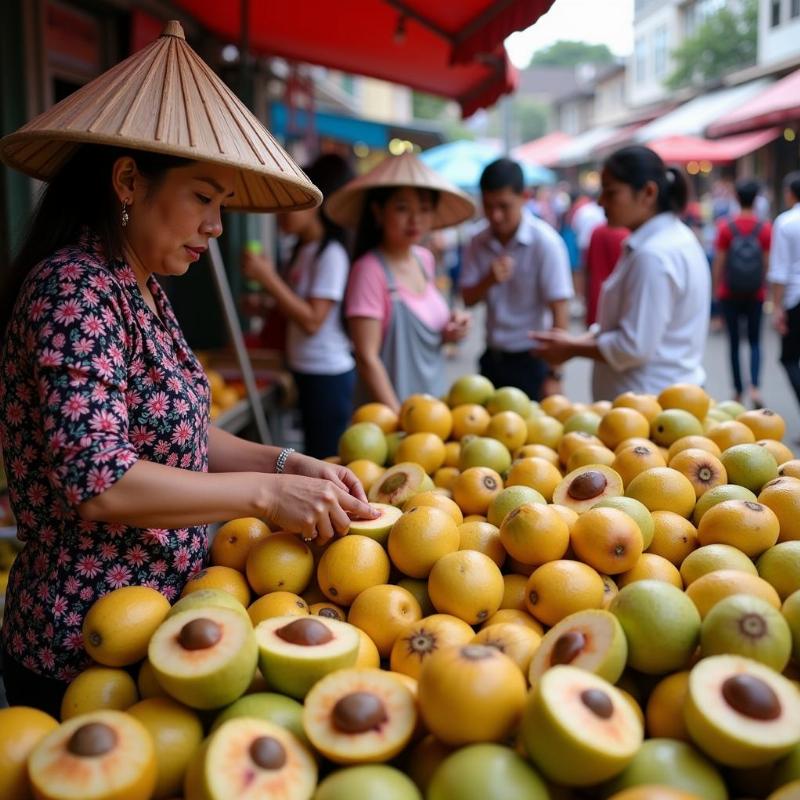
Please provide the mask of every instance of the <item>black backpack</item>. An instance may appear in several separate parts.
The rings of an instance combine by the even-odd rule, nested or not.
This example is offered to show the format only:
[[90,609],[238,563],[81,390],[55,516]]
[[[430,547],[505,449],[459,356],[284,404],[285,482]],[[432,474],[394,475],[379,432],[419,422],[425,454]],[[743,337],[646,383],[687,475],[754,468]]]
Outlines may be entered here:
[[732,220],[728,224],[732,236],[732,240],[727,252],[725,274],[727,287],[732,294],[739,295],[755,295],[761,287],[763,282],[763,251],[758,238],[763,224],[759,221],[749,235],[742,234]]

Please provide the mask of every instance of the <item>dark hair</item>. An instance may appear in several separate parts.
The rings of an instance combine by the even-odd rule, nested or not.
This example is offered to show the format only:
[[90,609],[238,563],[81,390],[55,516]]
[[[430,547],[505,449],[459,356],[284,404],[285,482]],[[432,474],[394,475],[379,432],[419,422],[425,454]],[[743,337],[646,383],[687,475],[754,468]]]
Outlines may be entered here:
[[193,160],[146,152],[96,145],[81,145],[46,186],[30,219],[25,237],[0,290],[0,332],[6,331],[18,295],[27,276],[37,264],[63,247],[77,242],[83,228],[87,227],[98,236],[106,256],[110,259],[122,257],[123,243],[120,222],[121,206],[112,186],[111,172],[114,162],[123,155],[135,159],[138,171],[148,180],[148,196],[156,189],[170,169],[190,164]]
[[784,188],[789,190],[794,196],[796,200],[800,201],[800,171],[795,171],[786,175],[783,182]]
[[507,188],[511,189],[514,193],[521,194],[524,189],[524,175],[521,167],[517,162],[507,158],[501,158],[492,162],[483,169],[479,184],[481,192],[501,190]]
[[741,179],[735,183],[735,190],[738,201],[741,207],[745,209],[751,209],[760,190],[760,184],[756,181],[752,179]]
[[[356,260],[366,253],[376,248],[382,242],[383,232],[377,223],[372,210],[372,204],[384,208],[389,199],[397,192],[405,187],[399,186],[376,187],[366,193],[356,233],[353,249],[352,260]],[[410,187],[415,188],[420,198],[429,198],[434,208],[438,205],[440,194],[437,190],[416,187]]]
[[671,211],[679,215],[686,206],[688,199],[688,184],[682,170],[672,167],[666,167],[659,155],[649,148],[642,146],[628,146],[620,149],[611,154],[604,163],[604,168],[617,180],[630,186],[637,191],[643,189],[648,182],[654,182],[658,188],[657,205],[658,212]]

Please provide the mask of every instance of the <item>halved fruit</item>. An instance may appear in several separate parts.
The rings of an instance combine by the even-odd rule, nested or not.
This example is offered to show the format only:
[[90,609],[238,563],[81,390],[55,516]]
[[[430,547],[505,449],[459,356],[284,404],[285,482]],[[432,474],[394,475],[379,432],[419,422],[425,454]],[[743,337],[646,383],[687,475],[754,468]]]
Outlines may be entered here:
[[643,740],[642,723],[629,702],[616,687],[598,676],[576,667],[559,665],[544,673],[529,697],[522,723],[522,736],[526,750],[531,759],[547,778],[567,786],[588,786],[608,779],[622,771],[635,755]]
[[128,800],[149,800],[155,787],[157,770],[155,748],[152,737],[142,723],[125,713],[114,710],[103,710],[75,717],[61,725],[39,742],[29,757],[28,768],[35,796],[47,800],[106,800],[110,798],[124,798]]
[[201,709],[213,709],[229,704],[241,696],[251,683],[256,666],[257,650],[254,634],[249,622],[240,612],[231,609],[206,607],[181,612],[164,621],[151,638],[148,650],[148,657],[160,686],[173,697],[191,707]]
[[605,498],[623,495],[623,485],[621,477],[612,468],[602,465],[590,465],[569,472],[553,492],[553,502],[570,508],[580,513],[589,509],[596,503]]
[[387,761],[399,753],[411,739],[417,720],[416,704],[412,693],[402,681],[382,670],[350,668],[337,671],[320,680],[309,692],[305,700],[303,718],[305,729],[314,747],[326,757],[338,763],[351,764]]
[[380,512],[380,516],[371,520],[352,520],[350,524],[349,533],[362,535],[374,539],[384,546],[388,538],[389,531],[396,520],[402,515],[402,511],[396,506],[379,502],[371,503],[372,508]]
[[269,685],[279,692],[302,699],[316,682],[332,671],[354,665],[359,651],[360,637],[357,628],[347,623],[327,618],[326,617],[278,617],[261,622],[255,630],[258,652],[258,665]]
[[371,486],[368,495],[370,502],[374,502],[392,505],[400,507],[411,497],[416,493],[434,488],[432,480],[420,465],[410,462],[401,462],[387,469]]
[[533,687],[550,667],[561,665],[569,665],[583,669],[598,675],[611,683],[616,683],[625,668],[628,650],[627,643],[623,629],[616,617],[606,610],[589,609],[571,614],[547,631],[532,659],[528,676]]
[[800,742],[800,694],[791,681],[764,665],[750,659],[734,655],[717,655],[701,660],[691,671],[684,713],[688,730],[695,743],[715,761],[729,766],[750,767],[766,764],[786,754]]
[[268,692],[258,692],[244,696],[220,712],[214,720],[209,733],[213,733],[227,721],[243,717],[250,717],[269,721],[291,732],[305,745],[310,749],[311,747],[303,728],[302,719],[303,707],[298,701],[280,694]]
[[196,754],[187,772],[184,787],[185,800],[259,800],[266,797],[279,797],[288,800],[307,800],[313,792],[317,777],[317,766],[312,756],[293,734],[278,725],[263,719],[243,717],[227,721],[210,736]]

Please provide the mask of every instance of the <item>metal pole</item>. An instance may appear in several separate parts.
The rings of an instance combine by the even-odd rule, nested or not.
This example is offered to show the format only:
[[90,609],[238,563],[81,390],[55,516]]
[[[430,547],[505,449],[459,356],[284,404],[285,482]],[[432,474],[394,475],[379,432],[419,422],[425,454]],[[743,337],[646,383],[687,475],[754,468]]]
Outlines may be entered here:
[[212,273],[228,331],[243,379],[260,441],[264,444],[271,444],[272,440],[263,407],[261,396],[256,385],[251,363],[245,345],[236,309],[224,266],[220,249],[216,239],[210,239],[208,251],[212,267]]

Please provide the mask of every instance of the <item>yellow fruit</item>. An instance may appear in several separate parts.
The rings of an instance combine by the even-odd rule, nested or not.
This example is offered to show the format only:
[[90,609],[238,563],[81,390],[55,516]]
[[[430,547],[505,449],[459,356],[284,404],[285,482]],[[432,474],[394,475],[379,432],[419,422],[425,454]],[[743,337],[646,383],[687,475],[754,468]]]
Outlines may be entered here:
[[650,429],[650,423],[644,415],[632,408],[618,407],[612,409],[601,419],[597,433],[604,445],[612,450],[621,442],[632,437],[648,437]]
[[374,642],[368,634],[359,628],[357,628],[360,638],[359,649],[357,655],[356,662],[353,666],[357,668],[369,668],[380,669],[380,654]]
[[495,648],[512,660],[521,671],[523,675],[527,676],[533,655],[540,644],[542,637],[532,629],[510,623],[506,623],[482,627],[478,634],[472,639],[473,643]]
[[411,625],[399,635],[394,644],[390,656],[391,670],[418,679],[423,665],[429,657],[443,648],[467,644],[474,636],[474,630],[462,620],[447,614],[433,614]]
[[656,446],[651,443],[646,445],[640,444],[625,448],[617,453],[611,467],[619,474],[623,481],[623,485],[627,486],[636,476],[649,469],[666,466],[665,460]]
[[373,483],[385,472],[385,468],[368,459],[357,459],[346,465],[354,473],[361,483],[365,491],[368,492]]
[[500,441],[511,451],[520,447],[526,442],[527,434],[527,426],[525,420],[517,413],[513,411],[502,411],[491,417],[485,435]]
[[429,432],[435,434],[440,440],[446,440],[450,435],[452,428],[452,416],[450,408],[442,401],[430,395],[420,394],[412,394],[401,405],[399,416],[401,429],[410,434],[421,432]]
[[604,574],[600,574],[604,585],[603,609],[608,609],[612,601],[619,591],[617,584],[612,577]]
[[506,560],[506,551],[500,539],[499,530],[496,526],[484,521],[473,521],[465,522],[458,526],[458,530],[460,538],[459,550],[470,550],[480,552],[492,559],[501,568]]
[[634,409],[640,413],[651,423],[663,409],[654,395],[644,394],[636,394],[632,392],[626,392],[617,396],[613,401],[612,406],[615,408],[630,408]]
[[185,774],[191,759],[202,742],[203,736],[203,728],[197,714],[192,710],[170,698],[160,697],[141,701],[127,710],[128,714],[141,722],[151,735],[155,744],[157,768],[157,780],[153,798],[169,798],[181,793]]
[[755,439],[768,439],[780,441],[786,433],[786,425],[784,419],[774,411],[766,408],[747,411],[737,416],[736,420],[750,428],[754,435]]
[[558,469],[560,463],[557,452],[551,448],[541,444],[526,444],[514,451],[513,456],[514,460],[517,460],[532,457],[540,458],[552,464]]
[[691,413],[700,421],[704,420],[710,405],[710,397],[701,387],[691,384],[675,384],[666,388],[659,394],[657,399],[660,406],[665,410],[673,408],[683,409]]
[[620,589],[632,582],[640,580],[659,580],[670,583],[678,588],[683,589],[682,579],[679,571],[671,562],[659,555],[645,552],[641,556],[632,569],[617,576],[616,581]]
[[625,512],[612,508],[593,508],[580,515],[570,534],[570,542],[575,553],[581,560],[599,572],[609,575],[615,575],[629,570],[635,565],[642,553],[643,547],[643,537],[638,524]]
[[346,621],[347,614],[344,609],[333,603],[320,601],[309,606],[309,611],[310,615],[322,616],[341,621]]
[[140,665],[137,677],[137,687],[139,695],[141,699],[147,699],[153,697],[159,697],[168,696],[167,692],[162,688],[158,682],[155,672],[150,661],[146,658]]
[[406,501],[402,508],[403,512],[407,512],[416,507],[423,506],[427,506],[437,508],[445,512],[452,518],[456,525],[461,525],[463,522],[463,514],[456,502],[440,493],[433,491],[419,492]]
[[[482,624],[481,629],[494,625],[508,623],[521,625],[530,629],[542,635],[544,634],[544,629],[541,623],[532,616],[526,610],[518,609],[502,608]],[[527,587],[527,577],[525,583]]]
[[[358,535],[347,535],[332,542],[324,551],[317,566],[317,581],[321,590],[330,601],[342,606],[349,606],[362,591],[371,586],[388,583],[390,568],[389,558],[381,545],[373,539]],[[452,523],[448,516],[437,509],[428,509],[444,516]],[[424,510],[420,508],[414,513]]]
[[665,738],[689,742],[691,741],[684,720],[682,711],[688,690],[689,671],[680,671],[663,678],[654,688],[649,697],[645,712],[647,733],[650,738]]
[[577,561],[557,560],[546,563],[539,567],[530,575],[526,588],[526,605],[529,612],[544,625],[552,626],[571,613],[590,608],[601,608],[603,603],[604,587],[602,578],[592,567]]
[[488,467],[470,467],[462,472],[454,481],[452,486],[453,498],[464,514],[485,514],[493,497],[503,489],[503,481],[499,474],[494,470]]
[[181,595],[183,597],[195,591],[203,589],[216,589],[227,592],[237,599],[245,608],[250,600],[250,588],[244,575],[240,572],[229,567],[219,566],[212,566],[198,572],[186,583]]
[[213,565],[229,567],[241,572],[244,571],[247,557],[252,547],[258,542],[266,538],[270,534],[270,529],[262,520],[252,517],[233,519],[221,526],[217,531],[213,539],[210,549],[210,558]]
[[363,422],[370,422],[377,425],[381,428],[384,433],[391,433],[397,430],[399,421],[398,415],[388,406],[382,403],[377,402],[373,402],[359,406],[354,412],[351,424]]
[[500,528],[499,537],[504,547],[511,557],[528,565],[536,566],[562,558],[566,552],[570,541],[570,529],[557,510],[550,506],[538,503],[524,503],[507,514]]
[[404,437],[398,446],[395,455],[395,463],[410,462],[420,464],[427,474],[432,474],[444,464],[446,453],[444,442],[435,434],[431,432],[415,432]]
[[686,557],[680,567],[680,571],[685,587],[689,585],[703,575],[719,570],[738,570],[757,576],[757,569],[751,559],[735,547],[725,544],[713,544],[699,547]]
[[113,709],[124,711],[139,700],[136,683],[128,672],[120,668],[90,667],[81,673],[68,685],[62,701],[60,717],[63,721],[82,714],[102,709]]
[[715,442],[722,452],[735,445],[755,442],[756,438],[751,429],[743,423],[733,420],[716,423],[709,428],[706,435]]
[[635,477],[626,488],[625,494],[643,503],[650,511],[663,510],[670,510],[688,518],[693,512],[696,500],[695,490],[690,481],[681,473],[668,467],[657,467],[646,470]]
[[309,547],[298,535],[287,533],[275,533],[256,545],[251,551],[246,561],[246,572],[248,581],[255,594],[259,596],[276,591],[284,591],[300,594],[305,590],[312,576],[314,567],[314,558]]
[[466,435],[483,436],[488,426],[491,418],[486,408],[478,404],[463,404],[452,409],[452,428],[451,435],[453,439],[459,440]]
[[452,615],[472,625],[478,624],[486,620],[498,610],[504,594],[504,582],[499,567],[487,556],[476,551],[460,550],[443,556],[434,564],[428,579],[428,590],[431,601],[438,612]]
[[456,467],[445,466],[440,468],[433,474],[433,479],[435,487],[443,488],[452,491],[452,487],[456,479],[460,473],[460,470]]
[[461,446],[459,442],[455,441],[445,442],[445,459],[443,465],[444,467],[457,468],[460,462]]
[[800,539],[800,480],[789,477],[780,477],[764,485],[758,497],[758,501],[772,510],[779,522],[779,542],[794,540]]
[[781,442],[773,439],[760,439],[755,443],[764,447],[772,454],[775,459],[776,463],[780,466],[789,461],[794,460],[794,454],[791,449]]
[[37,709],[23,706],[0,709],[0,797],[10,800],[32,800],[33,796],[27,765],[29,755],[40,741],[58,727],[58,722],[51,716]]
[[580,467],[598,464],[609,466],[613,464],[616,457],[614,452],[606,447],[593,445],[580,448],[572,453],[565,467],[565,471],[568,473]]
[[85,650],[94,660],[103,665],[117,667],[129,665],[141,660],[146,656],[150,638],[158,626],[162,623],[170,609],[170,605],[166,598],[154,589],[142,586],[129,586],[114,590],[101,597],[93,603],[85,617],[82,629]]
[[651,513],[654,524],[654,533],[648,552],[665,558],[679,568],[686,557],[698,546],[697,531],[693,524],[685,518],[671,511],[659,510]]
[[686,593],[695,604],[702,618],[721,600],[734,594],[746,594],[761,598],[777,609],[781,609],[781,600],[776,590],[766,581],[756,575],[751,575],[743,571],[726,569],[709,573],[700,577],[691,583],[686,589]]
[[309,614],[309,607],[305,600],[296,594],[285,591],[277,591],[261,596],[246,609],[254,628],[263,620],[279,616],[305,616]]
[[669,462],[669,467],[676,470],[688,478],[694,488],[697,499],[710,489],[727,483],[727,472],[721,460],[706,450],[695,448],[688,448],[677,453]]
[[211,394],[215,397],[221,393],[225,388],[225,380],[221,373],[213,369],[208,369],[206,372],[206,376],[208,381]]
[[503,596],[499,610],[512,609],[522,611],[527,615],[525,602],[527,577],[515,574],[507,574],[503,576],[504,588]]
[[778,518],[770,508],[763,504],[747,500],[729,500],[717,504],[706,511],[702,517],[698,526],[698,540],[700,545],[717,544],[728,544],[736,547],[751,558],[755,558],[778,541],[780,526]]
[[792,459],[779,465],[779,476],[784,477],[792,477],[800,479],[800,459]]
[[552,394],[542,399],[539,405],[546,415],[554,417],[561,413],[572,413],[573,404],[568,398],[561,394]]
[[563,424],[551,416],[548,415],[530,418],[526,421],[527,430],[526,445],[534,445],[545,446],[555,451],[559,445],[561,439],[563,435]]
[[626,439],[619,443],[614,449],[615,456],[630,447],[642,446],[650,449],[656,449],[660,450],[656,444],[648,438],[644,437],[631,437],[633,438]]
[[587,446],[603,446],[601,440],[596,436],[580,431],[573,431],[564,434],[558,446],[558,453],[561,464],[566,465],[574,452]]
[[689,449],[697,449],[706,451],[719,458],[721,451],[715,442],[707,437],[696,435],[691,435],[682,437],[674,442],[669,448],[668,453],[668,462],[681,451]]
[[409,624],[419,621],[422,617],[420,605],[411,593],[402,587],[390,584],[381,584],[367,588],[357,596],[350,608],[348,615],[348,622],[368,634],[375,644],[381,657],[388,658],[395,641],[400,634]]
[[553,503],[550,507],[559,514],[559,515],[566,524],[571,534],[571,532],[573,527],[580,515],[573,509],[563,505],[555,503]]

